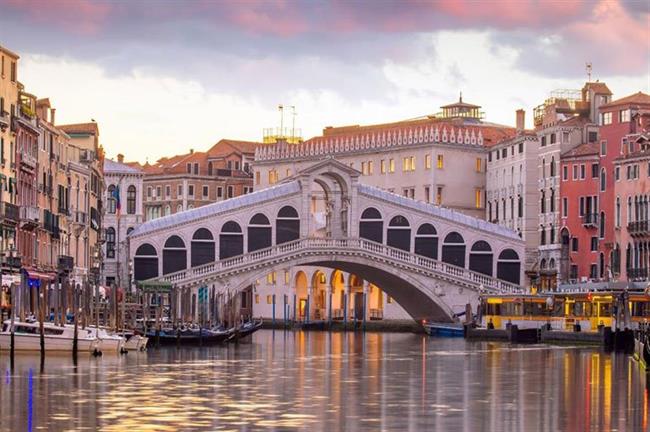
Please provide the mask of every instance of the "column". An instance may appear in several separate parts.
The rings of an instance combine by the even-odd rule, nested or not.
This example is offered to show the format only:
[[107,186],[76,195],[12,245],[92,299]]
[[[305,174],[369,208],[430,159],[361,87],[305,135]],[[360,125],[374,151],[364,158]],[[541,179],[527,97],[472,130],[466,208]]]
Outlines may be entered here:
[[363,285],[363,299],[364,303],[363,308],[363,315],[362,319],[364,322],[369,319],[369,306],[370,300],[369,302],[370,290],[370,284],[368,281],[364,280]]
[[325,312],[328,323],[331,323],[332,319],[332,294],[331,281],[329,282],[331,283],[326,286],[325,305]]

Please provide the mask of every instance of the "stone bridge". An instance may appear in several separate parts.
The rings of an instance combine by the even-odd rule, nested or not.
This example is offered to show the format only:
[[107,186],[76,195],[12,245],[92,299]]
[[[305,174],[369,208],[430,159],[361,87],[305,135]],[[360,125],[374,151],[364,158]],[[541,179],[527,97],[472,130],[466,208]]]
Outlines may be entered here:
[[[231,292],[243,290],[273,271],[296,266],[315,265],[353,273],[379,287],[396,301],[415,319],[452,320],[454,313],[450,305],[477,301],[479,292],[521,292],[524,244],[514,231],[457,212],[397,195],[359,183],[359,172],[332,159],[325,159],[273,187],[147,222],[134,230],[129,237],[129,248],[136,281],[155,279],[169,281],[177,288],[194,289],[206,285]],[[322,212],[318,212],[315,203],[317,195],[323,204]]]

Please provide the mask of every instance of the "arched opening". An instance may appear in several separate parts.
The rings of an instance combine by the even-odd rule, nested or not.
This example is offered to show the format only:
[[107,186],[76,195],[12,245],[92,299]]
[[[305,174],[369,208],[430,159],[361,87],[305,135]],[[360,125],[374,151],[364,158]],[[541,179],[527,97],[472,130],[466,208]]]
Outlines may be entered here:
[[306,317],[306,311],[308,291],[308,280],[306,274],[302,271],[298,271],[295,276],[295,284],[296,306],[297,310],[295,311],[296,319],[303,321]]
[[355,319],[359,320],[363,319],[364,308],[363,303],[364,298],[363,293],[363,279],[355,274],[350,274],[349,279],[350,293],[348,301],[348,315],[349,319]]
[[414,253],[420,255],[434,259],[438,259],[438,238],[436,229],[432,224],[424,223],[417,230],[415,238]]
[[565,282],[569,280],[570,272],[569,253],[570,255],[570,234],[568,229],[565,226],[560,232],[561,247],[560,252],[560,267],[559,272],[561,281]]
[[465,267],[465,254],[466,248],[463,237],[458,232],[450,232],[444,239],[442,247],[442,261],[446,263],[461,267]]
[[106,209],[107,213],[111,214],[115,214],[116,212],[116,203],[117,203],[116,199],[118,194],[118,190],[115,185],[111,184],[107,189],[107,204]]
[[168,238],[163,247],[163,275],[186,269],[187,265],[187,255],[185,243],[178,235],[173,235]]
[[191,267],[197,266],[215,261],[215,242],[212,233],[207,229],[203,228],[199,228],[193,235],[191,243]]
[[298,212],[292,206],[284,206],[279,211],[276,220],[276,244],[282,244],[299,239],[300,235],[300,222]]
[[339,270],[334,270],[330,277],[330,284],[332,295],[331,300],[332,318],[336,320],[342,320],[344,315],[343,314],[343,309],[345,289],[345,281],[343,272]]
[[486,275],[493,276],[493,255],[491,247],[486,241],[480,240],[473,244],[470,251],[469,262],[469,269]]
[[151,244],[145,243],[138,247],[134,256],[134,277],[135,281],[140,281],[152,278],[158,277],[158,259],[156,249]]
[[271,247],[272,243],[272,235],[270,221],[263,213],[257,213],[250,219],[248,227],[248,239],[247,243],[249,253],[260,249]]
[[227,221],[222,227],[219,237],[219,259],[225,259],[243,254],[243,235],[242,230],[239,224],[233,221]]
[[366,209],[362,212],[359,224],[359,237],[379,243],[383,243],[383,222],[381,214],[377,209],[371,207]]
[[115,251],[116,243],[116,230],[112,227],[106,228],[106,258],[110,259],[114,259],[116,255],[116,249]]
[[327,318],[326,303],[327,281],[325,273],[318,269],[312,276],[312,290],[310,298],[310,319],[317,320],[323,320]]
[[134,185],[130,185],[127,190],[127,214],[135,214],[136,212],[136,188]]
[[602,279],[604,278],[605,262],[605,257],[603,252],[600,252],[599,257],[599,278]]
[[547,262],[545,258],[542,258],[540,261],[540,270],[546,270],[547,268]]
[[516,284],[520,284],[520,262],[518,254],[512,249],[504,249],[499,255],[497,263],[497,278],[509,282]]
[[387,232],[387,245],[396,248],[406,251],[410,251],[410,246],[411,232],[410,225],[406,217],[399,215],[394,217],[390,220]]

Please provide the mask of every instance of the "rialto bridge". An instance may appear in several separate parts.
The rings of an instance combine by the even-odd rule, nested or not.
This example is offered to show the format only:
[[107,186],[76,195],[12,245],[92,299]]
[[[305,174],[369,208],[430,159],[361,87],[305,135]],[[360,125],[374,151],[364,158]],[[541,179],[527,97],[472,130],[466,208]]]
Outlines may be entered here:
[[[359,182],[359,172],[332,159],[326,159],[267,189],[149,221],[136,228],[129,236],[129,247],[135,281],[155,279],[171,282],[176,289],[195,290],[206,285],[219,292],[237,292],[247,289],[270,274],[301,266],[315,266],[331,269],[330,277],[334,278],[336,272],[349,274],[377,287],[398,304],[414,319],[452,320],[460,305],[477,302],[479,292],[518,292],[522,290],[524,244],[514,231],[457,212],[397,195]],[[323,310],[332,309],[333,294],[330,289],[321,299]],[[324,206],[319,214],[314,203],[317,193]],[[301,296],[314,299],[315,294],[307,290]],[[300,301],[294,293],[292,302]]]

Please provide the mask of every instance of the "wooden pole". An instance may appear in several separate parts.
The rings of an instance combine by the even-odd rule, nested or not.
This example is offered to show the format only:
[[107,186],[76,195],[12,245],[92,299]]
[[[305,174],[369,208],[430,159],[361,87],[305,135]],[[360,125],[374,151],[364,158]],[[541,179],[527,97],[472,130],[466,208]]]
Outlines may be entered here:
[[78,347],[78,321],[79,313],[81,310],[80,306],[79,308],[78,290],[75,285],[74,294],[73,308],[74,314],[73,316],[74,320],[74,327],[73,344],[73,348],[72,352],[73,358],[75,365],[77,361]]
[[41,361],[43,361],[45,354],[44,330],[44,306],[45,302],[43,290],[42,289],[38,297],[39,302],[39,321],[40,343]]
[[[14,296],[15,291],[14,284],[10,284],[11,312],[11,327],[10,332],[11,330],[10,343],[10,358],[11,368],[13,371],[15,348],[15,336],[14,325],[16,310],[16,299]],[[22,276],[21,281],[22,283]]]

